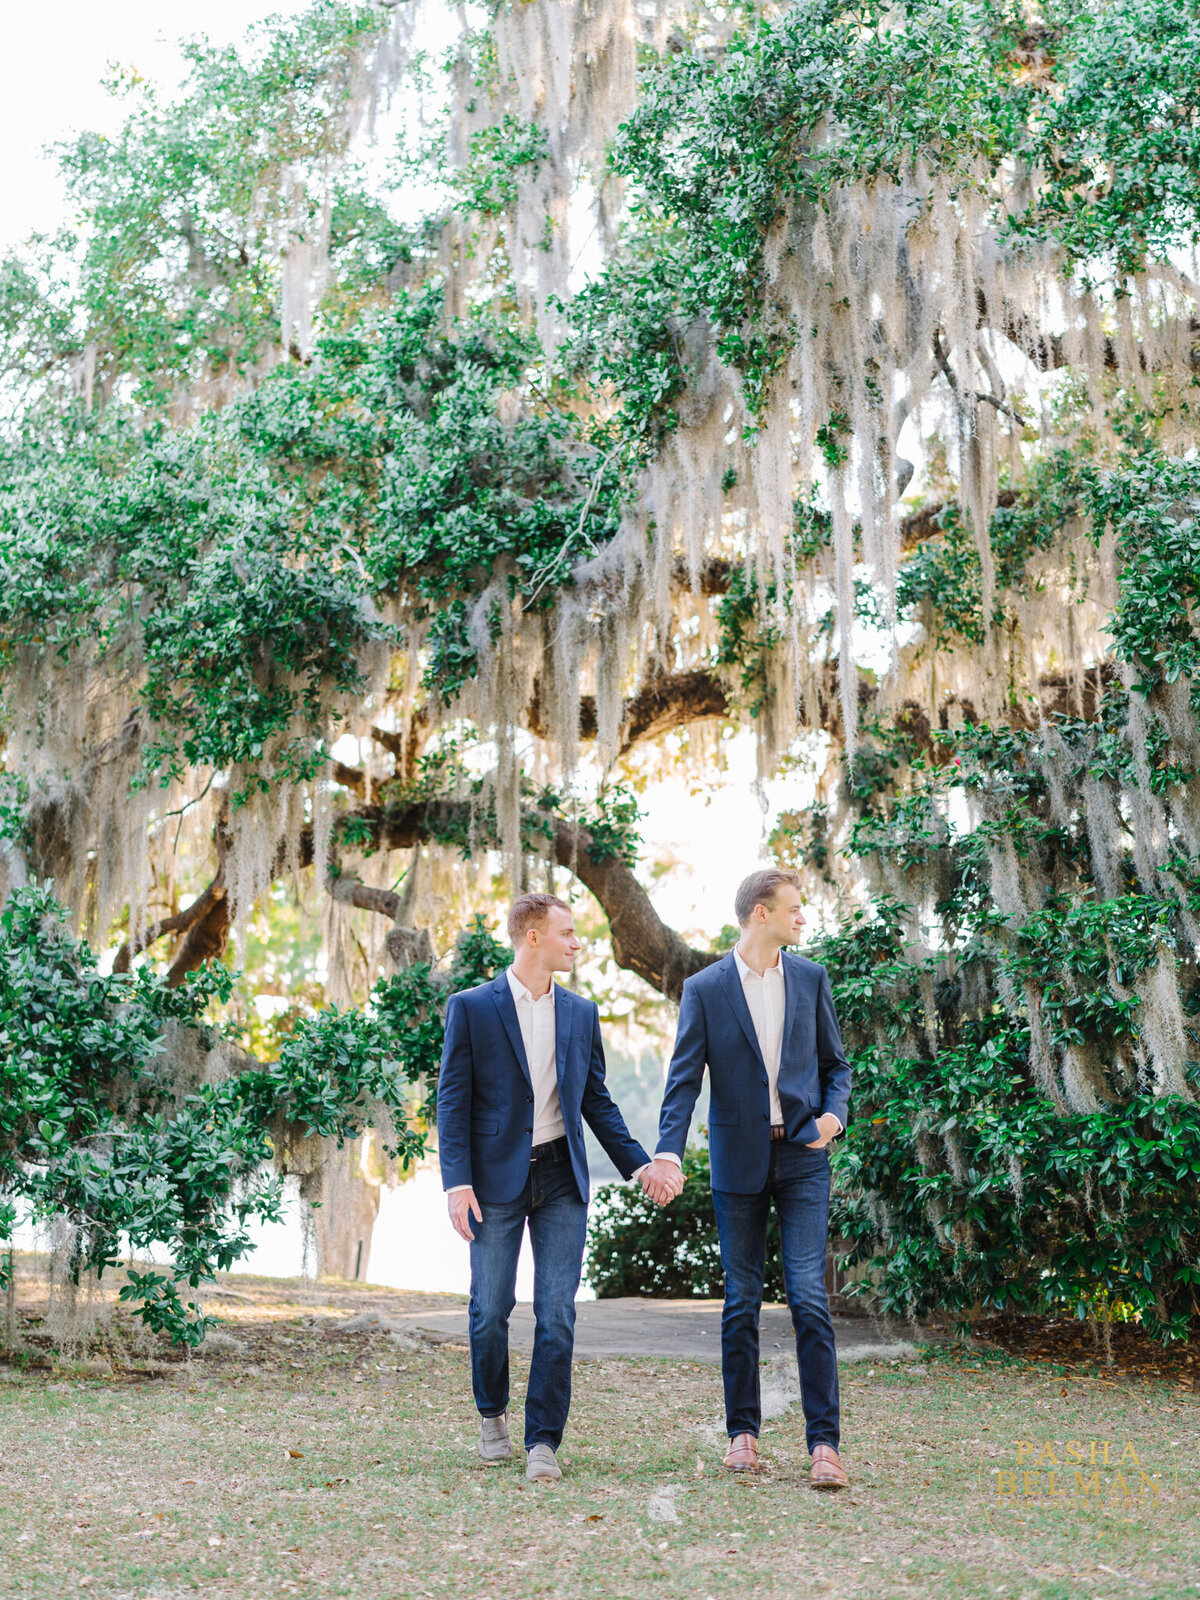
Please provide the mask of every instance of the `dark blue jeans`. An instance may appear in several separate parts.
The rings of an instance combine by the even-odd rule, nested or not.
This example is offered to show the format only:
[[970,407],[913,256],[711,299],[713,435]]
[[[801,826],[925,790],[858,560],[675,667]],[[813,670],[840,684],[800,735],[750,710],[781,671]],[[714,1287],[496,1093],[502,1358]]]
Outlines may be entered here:
[[476,1237],[471,1245],[470,1344],[474,1400],[482,1416],[495,1417],[507,1411],[510,1391],[508,1321],[515,1302],[517,1269],[523,1235],[528,1222],[534,1261],[534,1309],[536,1326],[525,1407],[525,1448],[543,1442],[558,1450],[570,1406],[576,1290],[579,1286],[588,1210],[580,1197],[564,1138],[541,1148],[547,1152],[531,1161],[530,1177],[520,1197],[505,1204],[480,1203],[483,1222],[471,1222]]
[[759,1315],[763,1293],[766,1235],[770,1205],[774,1201],[780,1225],[785,1290],[795,1332],[807,1443],[810,1453],[820,1442],[838,1447],[840,1411],[836,1349],[825,1284],[830,1173],[828,1151],[782,1140],[772,1142],[766,1187],[756,1195],[713,1190],[725,1283],[722,1325],[722,1359],[728,1435],[759,1434],[761,1419],[759,1355]]

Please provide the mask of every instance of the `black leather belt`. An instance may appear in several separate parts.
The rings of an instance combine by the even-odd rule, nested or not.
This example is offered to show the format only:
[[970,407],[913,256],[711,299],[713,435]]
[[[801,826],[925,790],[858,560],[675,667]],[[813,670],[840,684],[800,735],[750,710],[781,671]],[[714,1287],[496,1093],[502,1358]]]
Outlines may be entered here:
[[531,1147],[531,1161],[550,1159],[562,1159],[568,1155],[568,1142],[565,1135],[555,1140]]

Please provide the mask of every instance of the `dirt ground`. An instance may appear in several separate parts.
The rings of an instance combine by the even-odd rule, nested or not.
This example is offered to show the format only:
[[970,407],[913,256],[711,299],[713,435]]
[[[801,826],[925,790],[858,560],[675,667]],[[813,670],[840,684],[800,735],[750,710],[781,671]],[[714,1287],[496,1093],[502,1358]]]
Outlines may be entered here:
[[[413,1595],[488,1600],[678,1597],[718,1600],[818,1595],[883,1600],[1060,1600],[1138,1595],[1157,1600],[1200,1594],[1195,1529],[1200,1523],[1200,1407],[1185,1350],[1157,1369],[1125,1337],[1114,1341],[1114,1368],[1052,1327],[1028,1329],[1023,1350],[941,1343],[908,1360],[862,1361],[843,1367],[844,1456],[853,1480],[848,1495],[812,1494],[792,1356],[776,1351],[763,1367],[765,1473],[751,1481],[723,1473],[720,1378],[713,1365],[655,1358],[578,1361],[561,1485],[526,1487],[519,1441],[525,1360],[514,1357],[514,1462],[487,1468],[477,1459],[467,1349],[456,1339],[417,1334],[404,1315],[454,1308],[455,1299],[337,1283],[309,1284],[235,1276],[209,1297],[224,1326],[199,1355],[182,1356],[113,1318],[97,1347],[53,1354],[31,1281],[19,1297],[21,1348],[0,1369],[0,1595],[13,1600],[180,1600],[184,1596],[310,1595],[385,1600]],[[1050,1463],[1058,1463],[1058,1495],[1046,1495]]]

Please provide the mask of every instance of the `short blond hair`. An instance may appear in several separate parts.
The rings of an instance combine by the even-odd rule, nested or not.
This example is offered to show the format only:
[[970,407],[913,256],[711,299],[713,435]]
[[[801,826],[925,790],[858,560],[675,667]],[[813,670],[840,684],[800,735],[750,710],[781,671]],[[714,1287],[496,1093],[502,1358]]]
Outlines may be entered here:
[[777,891],[785,885],[798,889],[803,886],[799,873],[789,869],[772,868],[759,870],[746,877],[737,889],[734,904],[738,925],[745,927],[756,904],[761,904],[769,909],[773,907]]
[[558,908],[570,913],[570,908],[562,899],[547,893],[527,893],[518,897],[511,905],[508,917],[508,934],[515,948],[522,940],[529,928],[543,926],[551,909]]

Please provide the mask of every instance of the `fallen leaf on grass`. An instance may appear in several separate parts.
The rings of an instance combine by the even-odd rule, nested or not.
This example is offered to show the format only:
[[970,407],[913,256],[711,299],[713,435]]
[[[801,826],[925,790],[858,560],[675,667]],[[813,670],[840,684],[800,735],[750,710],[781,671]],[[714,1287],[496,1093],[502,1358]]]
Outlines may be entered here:
[[303,1459],[304,1455],[304,1452],[295,1448],[288,1448],[288,1454],[291,1458],[298,1459]]
[[589,1522],[596,1522],[604,1520],[603,1514],[591,1514],[585,1519]]

